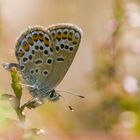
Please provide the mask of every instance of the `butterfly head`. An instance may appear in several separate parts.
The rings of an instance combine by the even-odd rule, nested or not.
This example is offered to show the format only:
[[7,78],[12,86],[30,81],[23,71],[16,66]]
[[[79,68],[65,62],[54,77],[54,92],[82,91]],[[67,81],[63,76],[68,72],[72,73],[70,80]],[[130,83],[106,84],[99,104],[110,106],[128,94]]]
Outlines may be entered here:
[[48,96],[48,100],[52,101],[56,101],[60,98],[60,94],[58,94],[54,89],[49,92],[47,98]]
[[[46,88],[39,88],[39,83],[38,82],[36,83],[32,86],[29,86],[30,93],[31,93],[33,97],[36,97],[40,99],[40,101],[44,102],[47,98],[49,101],[57,101],[59,99],[60,95],[60,94],[55,91],[55,89],[53,89],[49,91],[48,92]],[[28,86],[27,84],[26,86]]]

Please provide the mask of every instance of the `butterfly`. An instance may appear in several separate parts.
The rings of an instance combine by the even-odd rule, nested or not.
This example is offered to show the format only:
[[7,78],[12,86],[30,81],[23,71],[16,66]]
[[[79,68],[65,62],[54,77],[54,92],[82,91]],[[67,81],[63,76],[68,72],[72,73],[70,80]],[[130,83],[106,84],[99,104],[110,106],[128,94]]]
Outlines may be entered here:
[[[55,89],[57,86],[62,80],[67,72],[69,68],[72,63],[79,46],[81,39],[82,34],[82,30],[78,27],[76,25],[64,23],[62,24],[58,24],[52,25],[47,28],[39,26],[30,27],[25,31],[21,34],[17,40],[15,48],[15,55],[18,61],[18,64],[11,63],[12,66],[16,66],[21,74],[25,82],[28,87],[31,94],[33,98],[30,102],[34,102],[34,106],[38,106],[38,104],[43,104],[46,98],[51,101],[55,101],[59,99],[61,96]],[[80,96],[78,97],[84,97],[82,96],[78,95]]]

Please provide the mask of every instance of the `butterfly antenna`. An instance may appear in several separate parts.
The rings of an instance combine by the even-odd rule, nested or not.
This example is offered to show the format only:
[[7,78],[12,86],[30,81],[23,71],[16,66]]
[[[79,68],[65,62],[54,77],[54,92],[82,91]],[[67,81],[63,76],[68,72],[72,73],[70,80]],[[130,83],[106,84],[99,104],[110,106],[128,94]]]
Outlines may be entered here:
[[62,92],[70,94],[81,98],[86,98],[84,96],[77,94],[67,91],[61,90],[57,90],[58,92]]
[[63,96],[59,94],[61,98],[62,98],[64,102],[72,112],[73,111],[75,110],[70,106],[72,105],[69,105],[69,104]]

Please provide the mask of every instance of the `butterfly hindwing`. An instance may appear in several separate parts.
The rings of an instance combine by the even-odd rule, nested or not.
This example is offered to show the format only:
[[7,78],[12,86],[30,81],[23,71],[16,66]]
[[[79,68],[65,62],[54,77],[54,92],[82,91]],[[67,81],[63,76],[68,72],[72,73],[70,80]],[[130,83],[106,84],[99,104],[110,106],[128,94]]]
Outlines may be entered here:
[[46,83],[46,82],[50,75],[51,74],[53,61],[54,55],[52,48],[52,42],[50,37],[43,27],[31,27],[21,35],[17,42],[16,49],[15,51],[17,59],[18,59],[21,70],[21,75],[22,73],[23,77],[27,83],[27,84],[32,85],[38,82],[38,86],[42,87],[42,84]]

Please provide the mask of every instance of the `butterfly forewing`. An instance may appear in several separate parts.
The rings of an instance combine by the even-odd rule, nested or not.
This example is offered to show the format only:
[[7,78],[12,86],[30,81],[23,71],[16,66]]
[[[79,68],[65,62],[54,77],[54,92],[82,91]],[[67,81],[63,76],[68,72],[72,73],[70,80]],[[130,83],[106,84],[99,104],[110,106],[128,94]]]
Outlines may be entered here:
[[51,73],[51,77],[48,78],[50,78],[46,83],[49,88],[52,89],[58,85],[64,77],[71,64],[78,49],[80,43],[81,37],[81,30],[77,27],[73,25],[62,24],[60,25],[53,26],[48,28],[48,31],[51,37],[53,45],[52,43],[52,45],[54,52],[54,58],[53,67]]

